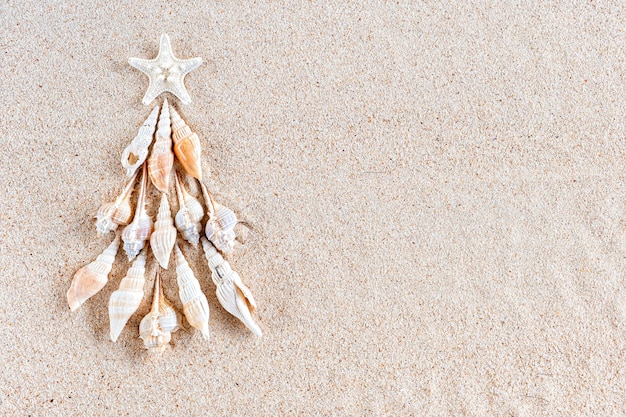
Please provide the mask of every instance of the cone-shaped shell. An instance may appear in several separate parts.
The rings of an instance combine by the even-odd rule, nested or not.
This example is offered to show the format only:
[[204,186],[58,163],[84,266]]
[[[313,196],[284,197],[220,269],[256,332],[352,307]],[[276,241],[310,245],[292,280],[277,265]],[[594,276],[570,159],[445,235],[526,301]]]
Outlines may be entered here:
[[164,102],[159,118],[155,142],[152,149],[151,154],[148,160],[148,169],[151,180],[155,187],[160,191],[164,193],[168,193],[172,168],[174,160],[174,154],[172,150],[171,128],[170,123],[171,123],[168,103],[166,98]]
[[157,273],[153,295],[153,299],[151,311],[141,320],[139,328],[139,334],[144,343],[145,348],[151,353],[158,354],[162,353],[171,339],[171,331],[163,329],[160,323],[161,313],[161,305],[163,305],[165,298],[161,286],[160,274]]
[[175,177],[178,200],[180,208],[175,217],[175,223],[177,228],[181,233],[184,238],[194,246],[198,244],[202,228],[201,221],[204,216],[204,211],[200,202],[194,197],[189,194],[176,173]]
[[171,118],[173,135],[172,137],[174,144],[174,152],[177,158],[187,173],[192,176],[200,180],[202,179],[201,156],[201,149],[199,139],[196,133],[193,133],[189,127],[172,106],[171,111]]
[[110,272],[118,250],[120,242],[119,237],[116,236],[112,243],[92,262],[79,270],[75,274],[67,294],[67,300],[71,311],[75,311],[79,307],[88,299],[97,293],[104,287],[108,280],[108,275]]
[[137,135],[122,153],[121,162],[123,166],[127,171],[127,176],[131,177],[147,158],[149,146],[152,142],[154,134],[160,107],[157,105],[152,111],[149,116],[139,130]]
[[129,260],[133,260],[144,247],[146,242],[150,236],[152,229],[152,219],[147,215],[145,207],[146,203],[147,183],[147,170],[145,164],[143,170],[141,184],[135,217],[132,223],[125,227],[122,233],[122,239],[124,242],[124,248]]
[[204,237],[201,240],[208,263],[209,267],[212,272],[212,279],[216,286],[216,295],[221,305],[231,314],[236,317],[250,329],[257,336],[262,336],[262,332],[260,328],[254,321],[251,314],[257,306],[251,292],[243,283],[238,273],[232,269],[229,263],[220,255],[212,244]]
[[96,215],[96,229],[100,235],[109,233],[111,231],[117,229],[118,225],[127,225],[132,216],[132,209],[130,205],[130,197],[131,197],[137,175],[136,172],[127,184],[122,192],[116,199],[114,202],[104,204],[99,209]]
[[154,228],[154,230],[150,238],[150,245],[157,260],[162,268],[167,269],[169,264],[170,255],[176,240],[176,228],[174,227],[169,204],[166,194],[162,194],[161,201]]
[[183,311],[186,318],[190,325],[201,331],[202,335],[205,340],[209,340],[210,337],[208,324],[209,318],[209,306],[206,297],[202,292],[199,284],[183,255],[178,245],[175,245],[176,268],[180,299],[183,306]]
[[113,342],[117,340],[130,317],[135,313],[141,302],[144,296],[146,250],[144,249],[134,261],[132,265],[129,269],[126,276],[121,280],[119,288],[111,294],[108,307],[109,311],[110,327],[110,337]]
[[225,253],[230,253],[234,250],[235,236],[234,228],[238,221],[234,212],[221,204],[215,202],[205,186],[201,182],[201,186],[207,208],[209,218],[206,224],[205,231],[206,237],[215,245],[217,249]]

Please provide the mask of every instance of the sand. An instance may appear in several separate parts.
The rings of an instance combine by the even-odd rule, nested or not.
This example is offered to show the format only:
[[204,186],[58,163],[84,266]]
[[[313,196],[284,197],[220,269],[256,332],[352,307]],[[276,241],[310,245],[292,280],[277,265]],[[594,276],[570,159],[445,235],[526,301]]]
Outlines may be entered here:
[[[3,109],[0,125],[0,414],[4,416],[131,416],[164,415],[267,416],[626,416],[626,144],[626,61],[625,6],[619,2],[565,2],[537,5],[394,2],[255,2],[247,5],[234,2],[41,2],[30,0],[0,4]],[[255,316],[265,334],[259,340],[220,307],[201,250],[182,245],[211,305],[211,340],[207,344],[198,332],[175,332],[172,345],[158,361],[148,357],[137,334],[137,324],[150,307],[148,296],[115,345],[108,340],[107,302],[128,266],[120,253],[107,286],[73,314],[64,299],[73,274],[105,248],[113,237],[96,237],[92,216],[101,204],[114,198],[126,181],[119,156],[152,108],[141,104],[148,78],[127,64],[128,57],[156,57],[160,34],[168,32],[177,57],[203,57],[204,64],[185,78],[193,103],[185,107],[167,94],[201,138],[204,167],[213,173],[206,181],[217,197],[253,225],[229,260],[255,295],[259,307]],[[173,270],[163,275],[166,294],[179,305]]]

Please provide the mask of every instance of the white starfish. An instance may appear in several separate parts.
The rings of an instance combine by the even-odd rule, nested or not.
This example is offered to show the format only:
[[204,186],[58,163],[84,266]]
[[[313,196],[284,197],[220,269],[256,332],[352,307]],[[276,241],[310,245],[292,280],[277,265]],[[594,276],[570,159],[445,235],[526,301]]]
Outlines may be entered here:
[[145,95],[142,100],[143,105],[147,105],[163,92],[170,92],[180,99],[183,104],[187,104],[191,103],[191,99],[184,85],[184,77],[191,71],[200,66],[202,62],[202,58],[198,57],[187,59],[178,59],[173,55],[169,36],[166,34],[161,34],[160,47],[157,57],[151,60],[138,58],[129,58],[129,65],[141,71],[149,77],[149,85]]

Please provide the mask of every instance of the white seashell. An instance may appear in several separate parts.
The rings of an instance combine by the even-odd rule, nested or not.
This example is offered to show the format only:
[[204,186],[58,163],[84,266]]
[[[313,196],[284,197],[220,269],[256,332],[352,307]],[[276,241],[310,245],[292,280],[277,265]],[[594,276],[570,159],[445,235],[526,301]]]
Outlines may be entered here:
[[137,310],[144,296],[146,250],[144,249],[135,260],[125,276],[121,281],[118,289],[112,293],[108,304],[110,324],[110,337],[113,342],[117,340],[128,320]]
[[134,174],[138,167],[141,166],[148,156],[148,148],[152,142],[160,107],[157,105],[152,111],[140,129],[137,135],[126,148],[122,153],[121,162],[123,166],[127,171],[127,176],[130,177]]
[[172,106],[171,113],[171,118],[173,135],[172,139],[174,143],[174,152],[178,160],[189,175],[200,180],[202,179],[202,170],[200,158],[201,154],[201,148],[198,136],[189,127]]
[[208,324],[209,318],[209,306],[206,297],[202,292],[199,283],[177,244],[176,243],[175,249],[177,280],[179,291],[180,300],[183,305],[183,312],[190,325],[201,331],[204,339],[208,341],[210,337]]
[[166,194],[162,194],[161,201],[154,228],[154,230],[150,238],[150,245],[155,256],[162,268],[167,269],[171,253],[176,240],[176,229],[173,225],[169,203]]
[[74,276],[67,294],[67,300],[71,311],[75,311],[79,307],[88,299],[100,291],[105,286],[119,247],[120,240],[117,235],[112,243],[92,262],[84,267],[78,270]]
[[131,197],[137,175],[137,173],[135,173],[114,202],[104,204],[99,209],[96,215],[96,227],[98,234],[102,235],[117,229],[118,225],[127,225],[132,216],[132,210],[130,204],[130,197]]
[[152,221],[146,211],[147,174],[146,166],[144,164],[142,173],[142,177],[137,206],[134,219],[132,223],[125,227],[122,233],[122,239],[124,242],[124,249],[130,261],[134,259],[144,247],[146,242],[150,236],[152,229]]
[[[173,310],[169,301],[165,297],[161,285],[160,273],[156,273],[155,284],[151,311],[141,320],[139,327],[139,334],[144,343],[144,347],[151,353],[159,354],[162,353],[171,339],[171,333],[180,327],[179,323],[172,323],[172,319],[170,310]],[[163,324],[168,325],[163,328]]]
[[204,216],[204,211],[201,204],[196,198],[189,194],[181,182],[177,172],[175,176],[177,193],[180,208],[175,217],[176,228],[181,232],[182,236],[190,243],[195,246],[198,244],[202,228],[201,221]]
[[212,279],[216,286],[216,295],[221,305],[231,314],[236,317],[241,321],[257,336],[262,336],[262,331],[252,318],[251,313],[256,307],[255,301],[251,292],[243,283],[238,273],[232,269],[215,248],[204,236],[201,240],[208,263],[209,267],[212,272]]
[[204,185],[200,183],[207,208],[209,218],[206,224],[205,231],[206,236],[216,247],[219,250],[226,253],[230,253],[233,251],[236,236],[234,230],[237,223],[237,217],[233,211],[218,203],[215,203],[212,197]]
[[174,154],[172,150],[171,127],[170,113],[167,99],[165,99],[163,105],[159,118],[155,142],[152,149],[151,154],[148,160],[148,169],[151,180],[155,187],[161,192],[168,193],[172,168],[174,160]]

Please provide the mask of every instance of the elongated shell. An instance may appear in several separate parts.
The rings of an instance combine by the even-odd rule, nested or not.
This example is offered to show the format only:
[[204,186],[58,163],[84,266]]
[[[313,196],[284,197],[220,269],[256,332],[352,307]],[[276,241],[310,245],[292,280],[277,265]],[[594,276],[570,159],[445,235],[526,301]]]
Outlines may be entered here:
[[174,148],[174,152],[177,158],[187,173],[192,176],[200,180],[202,179],[201,156],[201,146],[197,134],[192,132],[189,127],[172,106],[171,114]]
[[146,252],[145,248],[135,260],[129,269],[126,276],[121,280],[119,288],[111,294],[108,307],[109,311],[110,327],[110,337],[113,342],[117,340],[130,317],[135,313],[141,302],[144,296]]
[[170,124],[171,122],[168,101],[165,99],[159,118],[155,142],[152,149],[151,154],[148,160],[148,168],[151,181],[158,190],[164,193],[168,193],[172,168],[174,160],[174,154],[172,150],[171,128]]
[[96,215],[96,227],[98,234],[102,235],[114,230],[117,229],[118,225],[127,225],[132,216],[132,209],[130,205],[130,197],[131,197],[137,175],[137,173],[135,173],[125,187],[121,194],[116,199],[114,202],[104,204],[99,209]]
[[160,106],[157,105],[152,111],[149,116],[139,130],[137,135],[126,148],[122,153],[121,162],[123,166],[127,171],[127,176],[131,177],[135,172],[143,163],[146,159],[148,155],[148,148],[152,142]]
[[208,263],[209,267],[212,272],[212,279],[216,286],[216,295],[221,305],[231,314],[236,317],[242,322],[257,336],[262,336],[262,332],[260,328],[254,321],[251,314],[256,308],[256,304],[251,292],[243,283],[238,273],[232,269],[229,263],[220,255],[212,244],[204,237],[201,240]]
[[177,244],[175,246],[176,268],[180,299],[183,306],[183,312],[190,325],[201,331],[204,339],[208,341],[210,337],[208,324],[209,318],[209,306],[206,297],[202,292],[199,283]]
[[176,229],[173,225],[169,203],[166,194],[162,194],[161,201],[153,233],[150,238],[150,245],[155,256],[162,268],[167,269],[169,264],[170,255],[176,240]]
[[97,293],[104,287],[108,280],[108,275],[110,272],[118,250],[120,242],[119,237],[116,236],[112,243],[92,262],[84,267],[78,270],[74,276],[67,294],[67,300],[71,311],[75,311],[79,307],[88,299]]
[[147,240],[150,236],[152,229],[152,220],[147,214],[145,206],[146,204],[147,182],[147,170],[144,164],[142,175],[141,185],[134,219],[132,223],[125,227],[122,233],[122,239],[124,242],[124,248],[129,260],[133,260],[144,247]]
[[236,236],[234,230],[237,223],[237,218],[234,212],[221,204],[215,203],[212,197],[202,182],[201,186],[208,212],[209,217],[205,229],[206,237],[215,245],[218,250],[229,254],[233,251]]
[[151,311],[141,320],[139,327],[139,334],[144,343],[144,347],[151,353],[158,354],[162,353],[171,339],[171,332],[181,327],[176,324],[175,328],[171,328],[171,322],[167,328],[164,328],[161,321],[163,318],[168,307],[171,307],[171,303],[165,299],[161,285],[160,274],[156,273],[155,284]]
[[184,238],[194,246],[198,244],[202,228],[201,221],[204,216],[204,211],[201,204],[196,198],[189,194],[181,182],[177,173],[175,176],[178,200],[180,208],[175,217],[176,226]]

